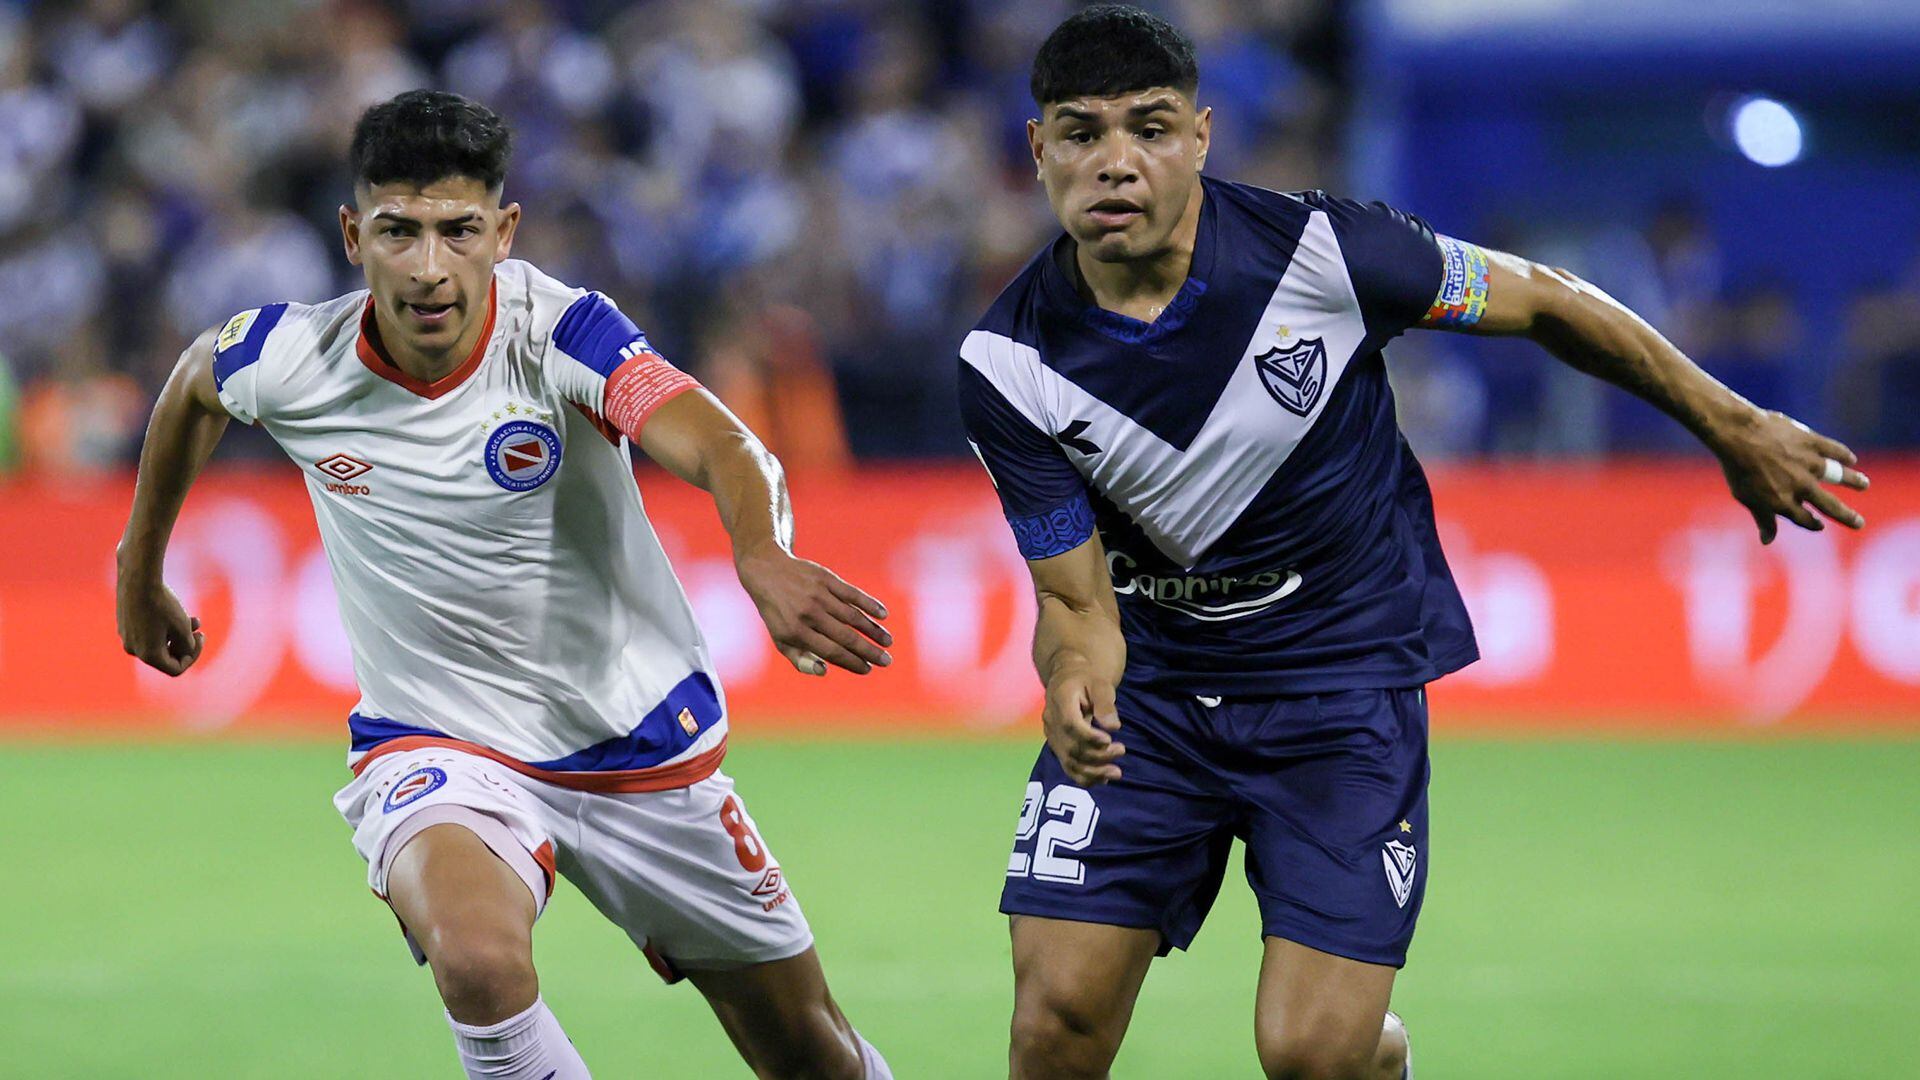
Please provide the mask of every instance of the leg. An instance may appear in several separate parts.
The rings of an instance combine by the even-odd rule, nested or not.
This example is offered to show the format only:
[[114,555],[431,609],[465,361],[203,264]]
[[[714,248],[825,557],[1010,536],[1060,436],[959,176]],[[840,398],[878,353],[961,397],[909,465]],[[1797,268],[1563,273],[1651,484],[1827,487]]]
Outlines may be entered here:
[[831,996],[807,921],[777,862],[728,778],[718,772],[683,789],[616,795],[580,795],[591,802],[593,830],[577,851],[567,876],[609,920],[625,929],[662,977],[673,983],[684,975],[701,992],[744,1060],[758,1077],[892,1080],[884,1059],[852,1027]]
[[1264,752],[1258,768],[1242,772],[1235,784],[1248,806],[1247,873],[1260,904],[1266,945],[1257,1001],[1256,1046],[1268,1077],[1401,1079],[1408,1063],[1404,1027],[1387,1013],[1394,976],[1406,957],[1422,901],[1425,880],[1427,759],[1424,700],[1417,690],[1339,692],[1256,704],[1268,716],[1248,715],[1243,720]]
[[809,948],[797,956],[724,971],[687,971],[688,978],[707,1000],[731,1040],[757,1077],[832,1080],[857,1080],[887,1076],[884,1063],[859,1036],[831,997],[816,950]]
[[1122,1041],[1147,970],[1162,942],[1159,931],[1020,915],[1011,916],[1015,991],[1009,1073],[1015,1079],[1106,1077]]
[[389,904],[426,956],[448,1013],[461,1024],[492,1025],[530,1008],[540,993],[531,955],[531,930],[538,910],[525,882],[470,829],[450,823],[430,826],[413,837],[392,860],[387,877]]
[[1401,1080],[1408,1060],[1405,1028],[1387,1010],[1396,968],[1346,959],[1272,936],[1266,943],[1256,1002],[1256,1047],[1266,1076],[1291,1080]]
[[540,803],[504,769],[459,749],[435,747],[378,758],[335,797],[336,805],[355,829],[355,847],[369,863],[368,886],[390,904],[420,962],[430,964],[467,1075],[507,1080],[577,1080],[589,1074],[555,1017],[541,1000],[531,955],[531,929],[552,886],[553,843],[540,817]]

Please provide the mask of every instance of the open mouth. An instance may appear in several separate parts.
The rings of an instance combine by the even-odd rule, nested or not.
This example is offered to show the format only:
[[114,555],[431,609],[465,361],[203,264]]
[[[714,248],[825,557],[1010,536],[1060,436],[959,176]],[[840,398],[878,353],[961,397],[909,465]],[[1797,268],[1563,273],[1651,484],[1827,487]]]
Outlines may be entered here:
[[1089,217],[1097,224],[1105,228],[1114,229],[1123,228],[1144,216],[1144,210],[1137,204],[1127,200],[1115,198],[1108,198],[1095,203],[1088,210]]
[[412,313],[416,319],[429,323],[437,323],[443,321],[455,305],[451,302],[439,304],[415,303],[410,302],[405,305],[408,311]]

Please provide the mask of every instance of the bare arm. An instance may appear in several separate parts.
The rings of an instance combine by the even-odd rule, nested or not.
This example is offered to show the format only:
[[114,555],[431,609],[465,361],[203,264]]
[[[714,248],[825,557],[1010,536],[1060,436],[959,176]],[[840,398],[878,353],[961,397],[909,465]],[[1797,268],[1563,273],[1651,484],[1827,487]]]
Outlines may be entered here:
[[1700,368],[1631,310],[1578,276],[1498,251],[1487,251],[1486,309],[1476,324],[1460,328],[1474,333],[1527,336],[1573,368],[1620,386],[1656,406],[1682,424],[1719,458],[1732,493],[1754,516],[1763,544],[1773,541],[1779,516],[1816,532],[1824,525],[1805,503],[1850,528],[1861,528],[1865,519],[1822,484],[1829,458],[1843,466],[1837,483],[1864,491],[1868,479],[1854,468],[1856,457],[1848,448],[1781,413],[1763,409],[1737,395]]
[[768,449],[708,392],[699,389],[683,392],[658,407],[640,429],[639,444],[644,452],[676,476],[712,494],[720,518],[731,539],[739,579],[755,603],[779,650],[804,674],[825,675],[825,661],[861,675],[890,663],[891,634],[876,621],[886,619],[886,607],[826,568],[792,554],[793,519],[783,471]]
[[1072,779],[1085,787],[1120,779],[1118,760],[1126,751],[1113,735],[1121,726],[1115,702],[1117,688],[1125,669],[1126,649],[1102,541],[1097,532],[1084,543],[1064,554],[1028,562],[1039,602],[1034,647],[1034,663],[1047,692],[1042,721],[1048,743]]
[[180,675],[195,662],[205,644],[198,619],[190,617],[162,579],[166,548],[188,492],[223,434],[229,418],[215,388],[212,365],[215,330],[208,330],[184,351],[155,404],[143,443],[132,510],[117,552],[116,619],[125,651],[167,675]]

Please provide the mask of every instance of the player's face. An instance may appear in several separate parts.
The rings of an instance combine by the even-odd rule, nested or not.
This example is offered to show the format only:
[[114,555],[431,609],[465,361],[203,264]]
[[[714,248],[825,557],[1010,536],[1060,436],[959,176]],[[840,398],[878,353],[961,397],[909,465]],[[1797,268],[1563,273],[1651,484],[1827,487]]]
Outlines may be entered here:
[[362,267],[385,329],[396,330],[404,346],[425,354],[438,354],[468,342],[468,330],[486,319],[485,305],[495,265],[508,256],[520,211],[518,203],[500,207],[498,195],[477,179],[456,176],[424,185],[394,183],[362,188],[356,194],[356,205],[339,209],[348,260]]
[[1047,105],[1040,120],[1029,121],[1028,132],[1033,157],[1057,218],[1085,252],[1101,262],[1123,262],[1154,257],[1165,251],[1196,193],[1210,138],[1211,109],[1196,110],[1193,101],[1177,89],[1159,87],[1106,98],[1076,98]]

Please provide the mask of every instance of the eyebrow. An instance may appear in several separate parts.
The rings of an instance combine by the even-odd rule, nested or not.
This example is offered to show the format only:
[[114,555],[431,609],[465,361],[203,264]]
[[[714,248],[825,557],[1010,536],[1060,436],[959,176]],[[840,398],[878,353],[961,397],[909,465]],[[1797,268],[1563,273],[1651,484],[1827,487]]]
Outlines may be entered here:
[[[373,214],[373,220],[384,220],[412,226],[422,226],[422,221],[388,210],[383,210]],[[436,224],[440,227],[454,226],[477,221],[482,217],[479,213],[471,211],[458,217],[444,220]]]
[[[1129,108],[1127,115],[1136,118],[1160,112],[1174,112],[1178,110],[1178,100],[1169,94]],[[1055,118],[1085,121],[1093,121],[1097,119],[1096,115],[1087,111],[1064,105],[1058,105],[1055,110]]]

